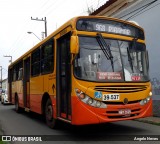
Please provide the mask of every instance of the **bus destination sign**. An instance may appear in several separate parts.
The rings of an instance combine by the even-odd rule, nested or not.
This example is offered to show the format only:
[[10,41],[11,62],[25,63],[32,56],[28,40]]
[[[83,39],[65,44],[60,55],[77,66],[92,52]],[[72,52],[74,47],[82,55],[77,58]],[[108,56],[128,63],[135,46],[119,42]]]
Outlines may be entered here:
[[95,28],[93,28],[97,31],[107,32],[112,33],[122,34],[127,35],[131,35],[131,30],[129,29],[116,26],[108,25],[107,27],[105,24],[101,24],[97,23],[99,24],[95,24]]
[[120,27],[110,26],[108,28],[108,32],[115,33],[117,33],[127,35],[131,35],[131,33],[130,29],[124,29]]
[[124,35],[128,36],[135,37],[142,39],[144,39],[144,34],[142,30],[138,28],[128,24],[116,21],[111,20],[97,19],[99,20],[95,19],[79,19],[77,22],[77,30],[86,31],[94,31],[108,33]]

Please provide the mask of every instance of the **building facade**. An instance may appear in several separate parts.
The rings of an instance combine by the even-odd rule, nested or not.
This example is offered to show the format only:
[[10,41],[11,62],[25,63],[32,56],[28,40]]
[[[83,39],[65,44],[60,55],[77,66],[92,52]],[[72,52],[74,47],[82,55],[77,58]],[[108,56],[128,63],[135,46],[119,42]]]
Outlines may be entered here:
[[7,90],[8,84],[8,79],[4,79],[3,81],[2,79],[2,89]]
[[143,27],[145,31],[146,45],[147,48],[149,53],[150,69],[150,78],[152,83],[153,101],[153,112],[154,116],[159,116],[160,118],[160,65],[159,67],[160,59],[160,51],[159,49],[160,45],[159,40],[160,42],[160,19],[157,17],[160,12],[160,1],[156,0],[109,0],[102,6],[96,10],[92,13],[89,15],[93,15],[106,16],[118,18],[129,21],[133,21],[137,23],[142,27]]

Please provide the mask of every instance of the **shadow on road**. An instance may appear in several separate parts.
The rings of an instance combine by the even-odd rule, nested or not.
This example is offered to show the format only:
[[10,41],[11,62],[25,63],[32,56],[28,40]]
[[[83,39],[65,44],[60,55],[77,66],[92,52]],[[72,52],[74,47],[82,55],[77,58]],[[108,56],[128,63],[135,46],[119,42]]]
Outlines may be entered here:
[[[124,122],[119,122],[110,123],[91,125],[76,126],[60,121],[58,123],[59,125],[57,129],[53,129],[54,133],[54,134],[49,136],[49,140],[52,137],[53,140],[57,140],[57,141],[61,140],[74,141],[99,141],[108,140],[112,141],[123,140],[133,140],[133,137],[135,137],[135,135],[142,134],[144,130],[144,129],[134,127],[134,125],[130,125],[128,124],[130,123],[134,123],[136,121],[126,121],[125,123],[128,123],[126,126],[125,124],[124,126]],[[21,113],[21,114],[26,117],[30,118],[37,123],[47,126],[44,119],[41,115],[31,112],[30,113],[24,112]],[[61,134],[55,135],[55,131],[56,131]],[[11,110],[15,111],[14,109]]]
[[[100,124],[94,125],[90,125],[76,126],[65,123],[61,121],[59,121],[59,125],[58,129],[53,129],[52,131],[49,127],[48,130],[49,132],[44,133],[41,135],[45,134],[45,136],[46,140],[51,139],[55,141],[103,141],[108,140],[112,141],[123,140],[133,140],[133,137],[135,137],[135,135],[140,135],[147,132],[147,128],[146,130],[145,127],[141,126],[143,124],[142,123],[135,121],[125,121],[110,123]],[[26,112],[22,112],[20,115],[17,113],[16,119],[20,118],[22,114],[23,119],[26,119],[26,123],[28,118],[30,120],[35,124],[36,122],[37,124],[36,126],[32,126],[38,128],[40,124],[42,126],[41,130],[42,132],[44,128],[47,132],[47,126],[42,116],[38,114],[32,112],[28,113]],[[3,109],[1,109],[1,113],[6,113],[11,112],[9,113],[15,116],[15,112],[14,106],[3,106]],[[40,133],[39,133],[40,135],[42,134]],[[138,124],[139,126],[136,125]],[[1,108],[1,104],[0,106]],[[45,128],[46,126],[46,130]]]

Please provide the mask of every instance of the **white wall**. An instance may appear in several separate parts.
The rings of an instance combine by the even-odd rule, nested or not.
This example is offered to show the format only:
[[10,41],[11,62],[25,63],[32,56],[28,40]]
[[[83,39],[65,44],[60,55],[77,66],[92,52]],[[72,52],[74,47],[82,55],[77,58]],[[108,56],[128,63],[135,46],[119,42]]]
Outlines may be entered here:
[[2,89],[7,89],[8,85],[8,80],[6,79],[7,80],[3,80],[2,83]]

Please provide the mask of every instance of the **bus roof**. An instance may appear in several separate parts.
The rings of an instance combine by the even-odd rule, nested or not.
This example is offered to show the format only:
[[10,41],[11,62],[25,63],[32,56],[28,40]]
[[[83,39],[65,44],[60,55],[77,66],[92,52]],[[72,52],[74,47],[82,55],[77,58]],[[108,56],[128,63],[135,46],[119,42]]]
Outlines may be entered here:
[[78,19],[85,18],[91,18],[96,19],[94,18],[102,19],[111,20],[120,22],[128,24],[143,30],[144,29],[139,26],[131,22],[128,22],[120,19],[108,17],[102,16],[77,16],[79,17],[75,17],[69,20],[65,23],[52,33],[43,40],[37,44],[25,53],[12,63],[9,66],[9,68],[12,67],[18,62],[28,55],[37,48],[41,46],[42,45],[50,39],[56,35],[60,32],[65,28],[69,26],[71,26],[73,30],[76,29],[76,22]]

